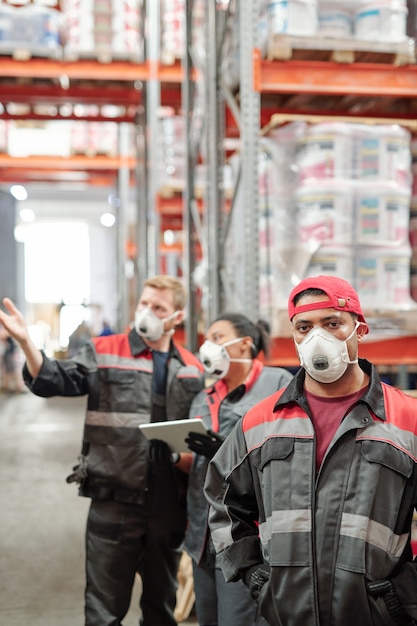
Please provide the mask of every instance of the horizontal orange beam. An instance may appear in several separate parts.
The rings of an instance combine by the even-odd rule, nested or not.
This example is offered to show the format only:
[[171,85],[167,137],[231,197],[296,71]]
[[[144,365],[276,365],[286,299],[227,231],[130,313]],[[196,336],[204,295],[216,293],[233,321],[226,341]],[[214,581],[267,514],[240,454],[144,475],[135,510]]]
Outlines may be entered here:
[[145,81],[155,77],[162,82],[181,82],[183,74],[180,62],[170,65],[139,63],[109,59],[109,63],[88,59],[80,59],[72,61],[64,60],[31,58],[27,60],[20,60],[4,56],[0,63],[0,77],[61,79],[78,80],[111,81]]
[[[74,83],[70,81],[68,87],[64,88],[55,81],[33,84],[29,87],[25,84],[21,84],[14,81],[0,83],[0,100],[3,104],[12,102],[36,105],[47,103],[55,104],[61,102],[72,104],[86,103],[101,106],[108,104],[123,106],[138,106],[142,99],[142,92],[129,85],[111,82],[99,88],[90,82],[82,82]],[[0,62],[0,76],[2,66]]]
[[267,61],[262,59],[257,49],[253,53],[254,73],[254,89],[262,93],[347,95],[389,97],[407,97],[411,98],[417,96],[417,67],[413,65],[397,66],[389,64],[375,63],[339,63],[327,61]]
[[49,169],[54,171],[59,170],[83,170],[116,170],[127,166],[130,170],[136,167],[136,159],[132,157],[111,157],[99,155],[91,157],[83,156],[73,156],[69,157],[49,156],[13,157],[5,154],[0,154],[0,168],[7,168],[31,170],[42,170]]
[[[171,196],[165,196],[158,194],[156,198],[156,208],[155,206],[157,212],[166,215],[175,215],[182,216],[184,208],[184,204],[183,197],[181,192],[173,192]],[[202,199],[197,199],[196,204],[199,210],[200,215],[203,210],[203,203]]]
[[[64,182],[70,190],[72,184],[84,183],[91,187],[108,187],[117,182],[117,171],[103,170],[97,170],[96,172],[82,171],[79,177],[73,176],[69,181],[65,170],[58,171],[46,169],[40,170],[28,170],[0,169],[0,182],[7,184],[24,184],[36,182],[37,183],[55,183]],[[133,178],[130,183],[132,187],[136,184]]]
[[63,77],[70,79],[110,80],[125,81],[146,80],[149,76],[149,65],[130,62],[113,60],[107,63],[89,59],[81,59],[73,61],[39,58],[32,58],[25,60],[20,60],[8,57],[2,57],[0,65],[0,76],[17,78],[54,78],[59,79]]

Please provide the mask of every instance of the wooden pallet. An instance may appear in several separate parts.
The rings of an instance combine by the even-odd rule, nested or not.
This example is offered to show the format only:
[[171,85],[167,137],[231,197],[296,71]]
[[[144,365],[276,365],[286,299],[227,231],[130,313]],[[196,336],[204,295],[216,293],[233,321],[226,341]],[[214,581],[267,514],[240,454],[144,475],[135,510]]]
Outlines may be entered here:
[[144,62],[140,54],[125,52],[113,52],[110,47],[108,50],[100,49],[92,49],[76,51],[65,49],[64,52],[64,58],[66,61],[75,62],[83,60],[93,60],[104,64],[108,64],[112,62],[124,62],[136,64]]
[[17,44],[13,45],[2,42],[0,44],[0,56],[7,56],[20,61],[25,61],[34,58],[48,58],[56,60],[63,58],[63,47],[53,48],[45,46],[32,46],[28,47],[24,44]]
[[174,613],[175,619],[179,622],[186,620],[189,616],[193,608],[195,602],[194,583],[191,559],[187,553],[183,552],[182,555],[179,566],[178,575],[178,580],[177,601]]
[[416,48],[414,39],[409,38],[399,43],[376,43],[351,39],[341,39],[310,37],[298,37],[287,35],[275,34],[269,38],[266,56],[268,60],[290,60],[329,61],[344,63],[358,62],[363,63],[387,63],[395,65],[415,64],[416,60]]

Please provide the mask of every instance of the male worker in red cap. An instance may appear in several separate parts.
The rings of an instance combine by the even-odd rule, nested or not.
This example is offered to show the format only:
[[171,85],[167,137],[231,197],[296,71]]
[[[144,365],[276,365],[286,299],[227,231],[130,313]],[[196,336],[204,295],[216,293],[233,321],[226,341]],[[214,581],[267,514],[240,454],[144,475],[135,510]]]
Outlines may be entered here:
[[335,276],[316,276],[301,281],[290,294],[288,308],[295,344],[302,367],[288,386],[260,402],[248,411],[211,461],[204,491],[211,505],[210,526],[220,565],[227,581],[243,579],[258,602],[261,613],[272,626],[386,626],[417,624],[417,564],[413,560],[410,542],[412,517],[417,503],[417,400],[381,382],[375,367],[358,356],[358,347],[368,329],[357,294],[348,282]]

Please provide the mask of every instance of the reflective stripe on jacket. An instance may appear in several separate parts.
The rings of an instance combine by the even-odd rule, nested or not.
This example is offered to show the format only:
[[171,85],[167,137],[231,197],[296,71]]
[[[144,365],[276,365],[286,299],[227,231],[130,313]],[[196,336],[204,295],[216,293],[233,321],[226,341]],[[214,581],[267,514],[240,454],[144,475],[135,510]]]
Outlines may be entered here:
[[[191,405],[190,418],[200,417],[204,422],[205,426],[226,437],[245,413],[258,402],[262,399],[288,384],[294,378],[287,370],[280,368],[264,367],[260,361],[255,359],[253,365],[253,377],[249,378],[246,388],[237,389],[228,394],[226,385],[223,380],[219,380],[216,384],[198,394]],[[201,559],[204,551],[208,529],[208,503],[204,495],[203,488],[207,470],[208,460],[202,455],[194,455],[193,464],[191,469],[187,496],[188,526],[185,541],[185,549],[198,564]]]
[[401,602],[413,618],[417,619],[417,578],[410,545],[411,521],[417,498],[417,401],[394,388],[381,383],[375,368],[361,359],[359,364],[371,377],[370,385],[360,400],[343,419],[316,475],[315,460],[315,433],[303,393],[304,371],[300,371],[286,389],[261,402],[250,411],[210,463],[205,488],[207,497],[211,503],[210,524],[213,539],[226,580],[236,580],[242,571],[264,559],[271,565],[271,577],[260,593],[261,612],[269,623],[279,626],[350,626],[355,623],[365,626],[386,626],[394,624],[381,598],[368,597],[365,582],[373,580],[392,579]]

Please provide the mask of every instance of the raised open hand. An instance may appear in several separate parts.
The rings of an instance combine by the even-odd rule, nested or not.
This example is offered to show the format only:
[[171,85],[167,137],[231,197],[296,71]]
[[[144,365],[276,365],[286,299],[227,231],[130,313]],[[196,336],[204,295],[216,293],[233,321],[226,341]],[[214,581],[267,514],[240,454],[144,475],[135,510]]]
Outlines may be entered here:
[[26,324],[23,315],[16,307],[10,298],[3,298],[3,304],[7,311],[7,313],[0,309],[0,323],[13,338],[19,343],[26,341],[28,338],[28,333]]
[[3,298],[3,304],[7,311],[7,313],[0,309],[0,323],[6,330],[20,345],[26,357],[26,364],[29,372],[34,379],[37,376],[42,366],[43,360],[43,356],[41,352],[35,345],[31,339],[22,313],[18,310],[10,298]]

